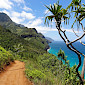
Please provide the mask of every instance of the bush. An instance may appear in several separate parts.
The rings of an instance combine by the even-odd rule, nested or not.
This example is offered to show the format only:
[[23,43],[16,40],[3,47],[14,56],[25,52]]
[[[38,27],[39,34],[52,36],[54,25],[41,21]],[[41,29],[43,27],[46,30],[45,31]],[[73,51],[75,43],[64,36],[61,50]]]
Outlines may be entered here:
[[32,70],[28,69],[27,68],[25,72],[29,79],[30,77],[30,80],[35,79],[37,78],[38,80],[45,79],[46,75],[40,71],[36,69]]
[[8,51],[7,51],[3,48],[0,46],[0,70],[2,70],[5,65],[9,65],[11,61],[14,61],[13,55]]
[[57,57],[48,53],[45,53],[45,54],[37,56],[36,55],[36,60],[33,56],[33,60],[32,58],[29,60],[28,61],[26,64],[26,68],[27,68],[25,72],[27,76],[27,78],[28,78],[36,85],[80,85],[79,80],[76,73],[76,65],[72,67],[69,66],[69,62],[68,64],[66,59],[66,63],[63,64],[63,62],[61,67],[61,61],[60,61],[56,58]]

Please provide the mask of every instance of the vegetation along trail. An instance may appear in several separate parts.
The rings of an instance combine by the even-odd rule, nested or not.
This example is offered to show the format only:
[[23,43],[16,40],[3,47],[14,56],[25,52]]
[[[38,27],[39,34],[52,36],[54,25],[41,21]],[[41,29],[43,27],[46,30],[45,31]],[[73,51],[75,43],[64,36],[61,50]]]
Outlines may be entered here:
[[0,74],[0,85],[33,85],[32,82],[31,82],[25,77],[24,73],[25,67],[24,68],[24,63],[19,61],[15,61],[15,63],[13,63],[5,69],[8,69],[6,70]]

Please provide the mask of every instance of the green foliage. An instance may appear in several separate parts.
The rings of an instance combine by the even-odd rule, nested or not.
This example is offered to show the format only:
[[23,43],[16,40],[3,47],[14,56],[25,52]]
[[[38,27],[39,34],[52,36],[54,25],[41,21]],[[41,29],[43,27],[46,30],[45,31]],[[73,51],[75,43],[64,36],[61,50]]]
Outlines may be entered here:
[[36,69],[30,70],[31,69],[26,69],[26,71],[25,71],[27,76],[29,76],[27,77],[31,79],[29,80],[35,79],[36,79],[36,78],[40,80],[44,78],[45,80],[46,75],[40,71]]
[[[69,63],[62,64],[62,67],[61,65],[61,61],[60,61],[56,58],[57,57],[48,53],[46,53],[42,55],[36,55],[36,57],[32,56],[34,57],[29,58],[29,59],[26,63],[26,68],[27,68],[25,72],[27,76],[27,78],[28,78],[32,81],[33,81],[35,85],[77,85],[79,84],[79,80],[77,76],[76,72],[75,68],[76,70],[76,65],[71,68],[70,66],[69,68]],[[65,55],[64,51],[62,51],[64,54]],[[65,57],[66,63],[67,61]]]
[[9,65],[11,61],[14,61],[13,55],[8,51],[7,51],[3,48],[0,46],[0,70],[2,70],[5,65]]
[[[47,16],[45,19],[45,24],[46,22],[49,26],[49,21],[53,22],[52,21],[54,18],[56,26],[56,27],[58,31],[59,34],[64,41],[69,49],[70,49],[75,52],[77,55],[83,54],[79,52],[78,53],[76,49],[76,52],[75,51],[75,49],[72,45],[72,42],[70,44],[69,38],[68,40],[67,36],[68,37],[65,32],[66,30],[63,31],[61,27],[62,20],[64,19],[64,23],[66,20],[66,25],[67,23],[67,19],[70,20],[68,19],[73,18],[73,14],[72,16],[72,18],[70,14],[73,13],[74,15],[75,21],[73,22],[72,29],[76,21],[77,23],[77,30],[79,30],[79,26],[81,25],[83,32],[85,32],[85,28],[84,30],[83,25],[81,21],[85,18],[85,5],[83,4],[81,4],[81,0],[72,0],[71,4],[65,9],[61,8],[63,6],[59,5],[59,3],[51,5],[49,6],[51,7],[46,6],[46,8],[54,15]],[[79,73],[78,72],[78,69],[81,65],[81,56],[79,59],[79,63],[78,67],[74,68],[77,70],[74,72],[77,72],[76,75],[75,73],[71,72],[70,67],[69,70],[71,73],[71,74],[69,74],[70,78],[68,78],[67,82],[69,79],[73,85],[77,85],[77,83],[75,83],[77,78],[76,76],[78,76],[82,85],[83,85],[83,81]],[[62,64],[62,60],[65,60],[65,64],[67,62],[63,51],[61,49],[58,54],[58,57],[61,58],[61,66]],[[75,40],[73,41],[75,42],[81,39],[85,34],[85,33],[81,36],[82,37]],[[73,31],[78,38],[80,36],[76,34],[73,28]],[[73,73],[74,75],[70,76],[72,74]],[[68,9],[72,8],[71,9],[71,10]],[[69,66],[68,64],[67,68]],[[70,80],[71,78],[72,80],[73,81]],[[67,16],[70,15],[69,17]],[[62,65],[61,68],[63,67]],[[65,81],[64,78],[63,80]],[[66,43],[69,43],[69,44]]]
[[[24,48],[27,48],[28,47],[27,45],[29,45],[30,50],[29,48],[29,51],[32,50],[32,52],[36,51],[36,53],[40,53],[42,49],[44,51],[45,50],[49,47],[48,46],[49,41],[45,39],[45,38],[40,32],[39,34],[35,28],[29,28],[22,26],[24,25],[14,23],[10,18],[9,16],[4,13],[0,13],[0,25],[5,28],[3,32],[5,33],[3,33],[5,38],[0,40],[2,41],[2,40],[7,42],[4,44],[7,44],[3,46],[7,46],[6,45],[8,46],[6,48],[11,48],[12,51],[13,49],[13,47],[10,43],[11,42],[13,42],[11,43],[17,46],[19,44],[23,44],[21,45],[25,44],[23,45],[27,46],[27,47]],[[1,34],[1,38],[3,38],[2,32]],[[11,46],[11,47],[8,45],[10,44]],[[7,33],[4,32],[8,31],[7,32]],[[10,33],[8,33],[9,30]],[[7,36],[8,37],[5,36],[6,34]],[[14,35],[15,34],[17,35]],[[7,40],[4,40],[5,39]]]
[[[75,70],[76,66],[74,66],[71,68],[70,69],[69,64],[66,58],[64,51],[60,50],[58,54],[58,58],[59,57],[66,62],[65,63],[64,65],[63,62],[61,67],[61,61],[60,61],[56,58],[57,57],[48,53],[46,53],[46,49],[48,48],[48,42],[44,37],[42,34],[38,33],[37,32],[35,28],[31,28],[29,29],[25,27],[20,27],[20,25],[15,25],[15,23],[5,22],[0,22],[5,28],[2,28],[0,25],[0,45],[2,46],[0,51],[0,69],[1,69],[6,65],[10,63],[10,61],[13,61],[13,57],[11,53],[5,50],[6,49],[9,50],[9,49],[14,53],[15,57],[15,59],[18,59],[25,62],[26,64],[26,68],[25,72],[27,77],[28,78],[36,85],[78,85],[79,83],[79,81],[77,77],[76,72]],[[68,17],[64,16],[67,14],[67,8],[66,10],[61,8],[61,6],[57,4],[52,5],[54,6],[50,5],[50,8],[46,6],[55,16],[49,16],[45,18],[52,21],[53,17],[54,18],[58,21],[57,22],[61,20],[62,16],[64,20],[67,20]],[[6,48],[4,50],[2,47]],[[7,30],[8,29],[10,30]],[[16,34],[13,34],[14,33]]]
[[[64,82],[68,85],[70,83],[72,83],[74,85],[78,85],[79,84],[78,80],[79,81],[77,78],[77,74],[75,70],[76,69],[76,65],[75,65],[71,68],[65,68],[67,69],[64,73],[65,79],[66,81]],[[69,70],[68,71],[68,69],[69,69]]]
[[70,9],[71,7],[71,10],[75,9],[75,10],[79,8],[77,7],[81,4],[81,0],[72,0],[72,2],[68,5],[67,9]]
[[64,51],[60,49],[57,55],[60,60],[61,60],[61,65],[64,61],[65,63],[66,64],[70,63],[66,60],[67,56],[66,57]]
[[58,24],[63,18],[64,20],[64,21],[67,25],[67,18],[69,21],[69,17],[65,16],[68,14],[68,10],[67,9],[63,9],[61,5],[58,4],[60,3],[55,3],[52,5],[50,5],[50,7],[45,5],[46,7],[53,15],[47,16],[45,19],[45,25],[46,23],[49,27],[49,21],[53,22],[52,21],[54,18],[56,20],[56,24]]
[[26,40],[18,35],[12,33],[8,30],[4,28],[3,29],[0,25],[0,45],[6,49],[6,50],[10,50],[17,54],[23,56],[21,57],[26,57],[30,55],[28,54],[32,54],[37,53],[35,54],[39,53],[40,54],[45,52],[45,51],[48,47],[47,41],[43,38],[39,37],[38,39],[38,37],[34,38],[36,37],[27,38],[27,40]]

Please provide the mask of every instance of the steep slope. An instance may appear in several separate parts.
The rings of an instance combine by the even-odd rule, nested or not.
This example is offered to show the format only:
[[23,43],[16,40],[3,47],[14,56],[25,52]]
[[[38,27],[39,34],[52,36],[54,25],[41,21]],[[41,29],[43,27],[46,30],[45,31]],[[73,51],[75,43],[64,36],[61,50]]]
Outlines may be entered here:
[[[24,25],[14,23],[7,14],[3,13],[0,13],[0,25],[4,27],[2,28],[5,28],[9,30],[13,33],[18,35],[28,41],[29,41],[30,44],[35,45],[35,47],[39,48],[37,49],[41,48],[46,50],[50,47],[48,45],[49,41],[46,39],[45,38],[40,32],[39,34],[35,28],[29,28],[22,26]],[[3,18],[4,18],[4,19],[3,20]]]
[[37,39],[35,43],[34,39],[29,38],[31,39],[29,41],[24,39],[25,38],[23,38],[16,34],[10,33],[12,32],[0,26],[0,45],[5,48],[5,49],[10,50],[14,52],[19,54],[20,55],[25,56],[29,56],[29,54],[40,53],[46,52],[45,51],[45,50],[47,47],[48,46],[46,42],[46,44],[44,44],[41,42],[39,41],[41,40],[37,41]]
[[[23,28],[25,26],[21,27],[21,25],[19,24],[14,23],[8,15],[4,13],[0,13],[0,25],[3,26],[4,28],[9,29],[11,32],[17,33],[17,30],[16,29],[20,29]],[[21,28],[20,28],[21,27]]]

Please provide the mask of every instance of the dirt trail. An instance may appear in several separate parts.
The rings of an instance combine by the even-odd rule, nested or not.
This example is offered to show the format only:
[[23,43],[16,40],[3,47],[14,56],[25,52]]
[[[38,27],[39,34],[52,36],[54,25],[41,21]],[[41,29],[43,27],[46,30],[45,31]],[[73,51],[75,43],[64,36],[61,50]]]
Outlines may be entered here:
[[24,73],[25,67],[24,68],[24,63],[19,61],[15,61],[15,63],[13,63],[5,69],[7,70],[1,73],[0,74],[0,85],[33,85],[32,82],[31,82],[25,77]]

